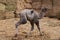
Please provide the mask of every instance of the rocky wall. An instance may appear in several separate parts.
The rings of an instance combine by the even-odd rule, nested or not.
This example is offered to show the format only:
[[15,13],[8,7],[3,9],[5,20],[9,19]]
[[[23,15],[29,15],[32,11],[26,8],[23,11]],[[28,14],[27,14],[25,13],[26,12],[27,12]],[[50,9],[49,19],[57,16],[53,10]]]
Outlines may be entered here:
[[[6,15],[6,18],[13,18],[14,17],[14,15],[12,11],[15,11],[16,9],[17,15],[20,11],[24,9],[32,9],[32,8],[38,12],[40,12],[40,8],[41,8],[41,0],[0,0],[0,11],[4,11],[4,16],[2,15],[3,14],[3,12],[0,12],[0,14],[1,16],[0,16],[0,19],[4,19]],[[60,0],[53,0],[54,5],[53,5],[53,12],[52,12],[52,3],[51,0],[42,0],[42,6],[44,6],[48,8],[48,10],[46,16],[53,16],[56,17],[59,11],[60,12]],[[10,17],[9,15],[11,15]],[[13,15],[12,14],[13,14]],[[8,16],[7,16],[8,15]],[[3,16],[3,17],[2,17]],[[12,17],[13,16],[13,17]]]

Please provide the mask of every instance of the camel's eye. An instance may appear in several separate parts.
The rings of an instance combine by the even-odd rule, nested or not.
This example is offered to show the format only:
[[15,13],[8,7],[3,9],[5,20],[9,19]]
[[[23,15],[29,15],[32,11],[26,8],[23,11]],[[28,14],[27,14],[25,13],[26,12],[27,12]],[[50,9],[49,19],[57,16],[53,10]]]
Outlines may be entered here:
[[47,11],[47,8],[45,8],[45,11]]

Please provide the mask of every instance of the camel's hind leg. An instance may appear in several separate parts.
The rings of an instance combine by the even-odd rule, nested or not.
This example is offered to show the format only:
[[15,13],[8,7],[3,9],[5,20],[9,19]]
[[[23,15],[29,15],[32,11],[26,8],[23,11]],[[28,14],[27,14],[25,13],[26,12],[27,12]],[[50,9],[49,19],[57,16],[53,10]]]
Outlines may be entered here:
[[22,24],[26,24],[27,22],[27,20],[23,18],[22,18],[16,23],[15,27],[16,25],[16,32],[15,37],[17,37],[18,31],[18,26]]
[[15,37],[17,37],[18,31],[18,26],[21,24],[20,21],[18,21],[15,26],[16,28],[16,32]]

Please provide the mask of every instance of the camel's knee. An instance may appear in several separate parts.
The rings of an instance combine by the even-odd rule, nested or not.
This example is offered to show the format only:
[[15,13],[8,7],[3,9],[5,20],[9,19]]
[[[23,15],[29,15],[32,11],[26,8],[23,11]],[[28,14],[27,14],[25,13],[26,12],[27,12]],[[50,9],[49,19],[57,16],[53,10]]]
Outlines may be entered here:
[[19,21],[15,24],[16,28],[20,25],[22,24],[26,24],[28,22],[25,20],[21,20]]

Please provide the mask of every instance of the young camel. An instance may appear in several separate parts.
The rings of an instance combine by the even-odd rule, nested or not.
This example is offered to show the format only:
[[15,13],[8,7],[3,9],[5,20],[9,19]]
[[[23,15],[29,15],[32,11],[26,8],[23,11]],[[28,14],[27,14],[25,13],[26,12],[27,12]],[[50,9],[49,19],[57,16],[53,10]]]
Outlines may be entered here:
[[[17,37],[18,31],[18,26],[22,24],[26,24],[27,22],[28,21],[29,21],[31,25],[31,29],[29,33],[28,32],[28,36],[31,32],[32,30],[33,32],[34,26],[34,22],[36,24],[38,29],[41,35],[41,33],[39,25],[39,19],[42,19],[45,14],[47,10],[47,8],[43,7],[42,9],[41,7],[41,12],[39,14],[33,10],[29,9],[25,9],[20,12],[20,19],[16,24],[16,32],[15,37]],[[38,15],[37,16],[37,14],[38,14]]]

